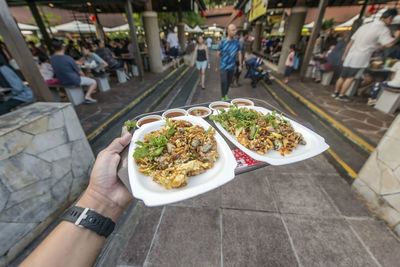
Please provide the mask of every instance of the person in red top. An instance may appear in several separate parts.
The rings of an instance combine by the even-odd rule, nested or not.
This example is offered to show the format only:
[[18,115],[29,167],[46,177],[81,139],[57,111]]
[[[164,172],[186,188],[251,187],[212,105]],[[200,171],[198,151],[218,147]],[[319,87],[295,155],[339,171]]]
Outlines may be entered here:
[[289,80],[289,77],[293,69],[295,57],[295,44],[291,44],[289,49],[290,49],[289,55],[288,56],[286,60],[285,66],[286,66],[284,74],[284,78],[283,83],[287,84]]

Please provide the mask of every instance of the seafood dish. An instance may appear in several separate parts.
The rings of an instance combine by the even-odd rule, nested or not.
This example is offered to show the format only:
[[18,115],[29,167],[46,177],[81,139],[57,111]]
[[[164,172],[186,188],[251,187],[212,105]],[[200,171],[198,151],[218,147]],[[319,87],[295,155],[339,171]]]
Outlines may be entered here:
[[167,120],[165,125],[159,129],[145,134],[142,141],[136,141],[137,146],[133,154],[134,161],[139,166],[138,171],[143,174],[151,177],[156,183],[161,184],[164,188],[169,189],[182,187],[187,185],[189,177],[197,175],[205,172],[213,167],[219,156],[217,149],[217,144],[214,136],[216,132],[211,126],[207,129],[184,120]]
[[282,114],[278,115],[275,111],[265,114],[259,111],[250,108],[234,105],[227,109],[218,109],[218,113],[210,116],[210,119],[218,123],[229,133],[235,137],[238,143],[260,155],[266,154],[271,150],[279,151],[282,156],[289,154],[300,145],[306,145],[306,142],[301,133],[295,131],[289,120],[283,118]]

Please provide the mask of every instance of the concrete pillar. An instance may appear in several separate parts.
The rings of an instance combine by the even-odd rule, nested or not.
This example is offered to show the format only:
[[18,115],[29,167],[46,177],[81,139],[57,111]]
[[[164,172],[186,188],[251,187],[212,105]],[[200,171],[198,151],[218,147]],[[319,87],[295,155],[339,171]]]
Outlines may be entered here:
[[261,44],[262,26],[262,21],[257,21],[255,27],[255,31],[254,35],[255,37],[252,46],[253,51],[259,51],[260,49]]
[[291,44],[296,44],[299,42],[302,30],[305,20],[307,12],[307,7],[303,6],[296,6],[291,9],[291,13],[288,19],[287,29],[285,33],[285,37],[278,65],[278,72],[283,73],[285,69],[285,64],[287,57],[289,53],[289,48]]
[[182,50],[184,51],[186,47],[185,48],[186,43],[186,40],[184,28],[185,23],[183,22],[179,22],[178,25],[178,37],[179,43],[181,47]]
[[5,0],[0,0],[0,34],[3,38],[6,45],[11,55],[16,61],[24,77],[28,82],[37,100],[50,102],[55,100],[44,80],[24,39],[20,32],[16,22],[12,16]]
[[162,62],[160,40],[159,33],[159,29],[157,17],[157,13],[153,11],[144,11],[142,14],[145,34],[147,43],[148,50],[148,54],[151,72],[157,73],[161,73],[163,70],[163,66]]
[[302,79],[305,78],[309,62],[311,58],[313,49],[314,49],[315,43],[319,34],[326,8],[327,8],[329,0],[320,0],[319,5],[318,12],[316,20],[314,22],[314,26],[310,37],[307,46],[304,57],[303,56],[303,61],[301,65],[300,74]]

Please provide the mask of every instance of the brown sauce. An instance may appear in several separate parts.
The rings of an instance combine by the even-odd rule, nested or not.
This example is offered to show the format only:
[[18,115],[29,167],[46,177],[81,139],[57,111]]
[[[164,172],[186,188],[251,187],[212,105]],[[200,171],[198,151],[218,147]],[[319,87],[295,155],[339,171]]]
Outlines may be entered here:
[[142,125],[147,124],[153,122],[158,121],[161,119],[159,118],[147,118],[149,119],[145,119],[141,121],[140,120],[139,126],[144,126]]
[[233,103],[239,106],[251,106],[251,103],[246,101],[236,101]]
[[229,105],[225,104],[227,105],[223,104],[216,104],[211,106],[215,109],[220,108],[229,108]]
[[177,111],[179,112],[172,112],[165,114],[165,117],[170,118],[181,116],[185,116],[185,113],[181,112]]
[[197,116],[203,116],[208,114],[209,112],[207,110],[203,109],[195,109],[190,111],[190,115]]

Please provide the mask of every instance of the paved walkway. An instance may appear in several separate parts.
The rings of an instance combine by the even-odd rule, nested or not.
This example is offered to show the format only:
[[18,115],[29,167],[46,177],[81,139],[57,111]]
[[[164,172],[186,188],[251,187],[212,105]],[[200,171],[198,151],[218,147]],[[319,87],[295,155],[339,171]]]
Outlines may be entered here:
[[[400,261],[400,241],[388,229],[383,222],[375,219],[362,202],[350,190],[349,186],[322,154],[311,159],[299,163],[282,166],[270,166],[236,176],[233,181],[215,190],[192,199],[166,206],[153,208],[145,207],[140,200],[127,211],[131,216],[122,224],[118,225],[117,230],[109,240],[109,245],[102,253],[102,257],[96,266],[267,266],[397,266]],[[220,99],[218,75],[208,70],[206,90],[198,89],[193,98],[193,104]],[[229,97],[253,97],[263,99],[276,104],[261,86],[255,89],[250,87],[249,81],[244,81],[244,86],[230,89]]]
[[374,143],[377,144],[384,134],[396,116],[399,112],[393,115],[384,113],[370,106],[366,105],[367,101],[367,97],[361,96],[353,96],[351,102],[342,102],[336,100],[330,96],[334,90],[334,85],[326,86],[309,81],[303,82],[299,82],[299,77],[294,74],[288,86],[294,89],[303,96],[329,113],[338,120],[342,122]]

